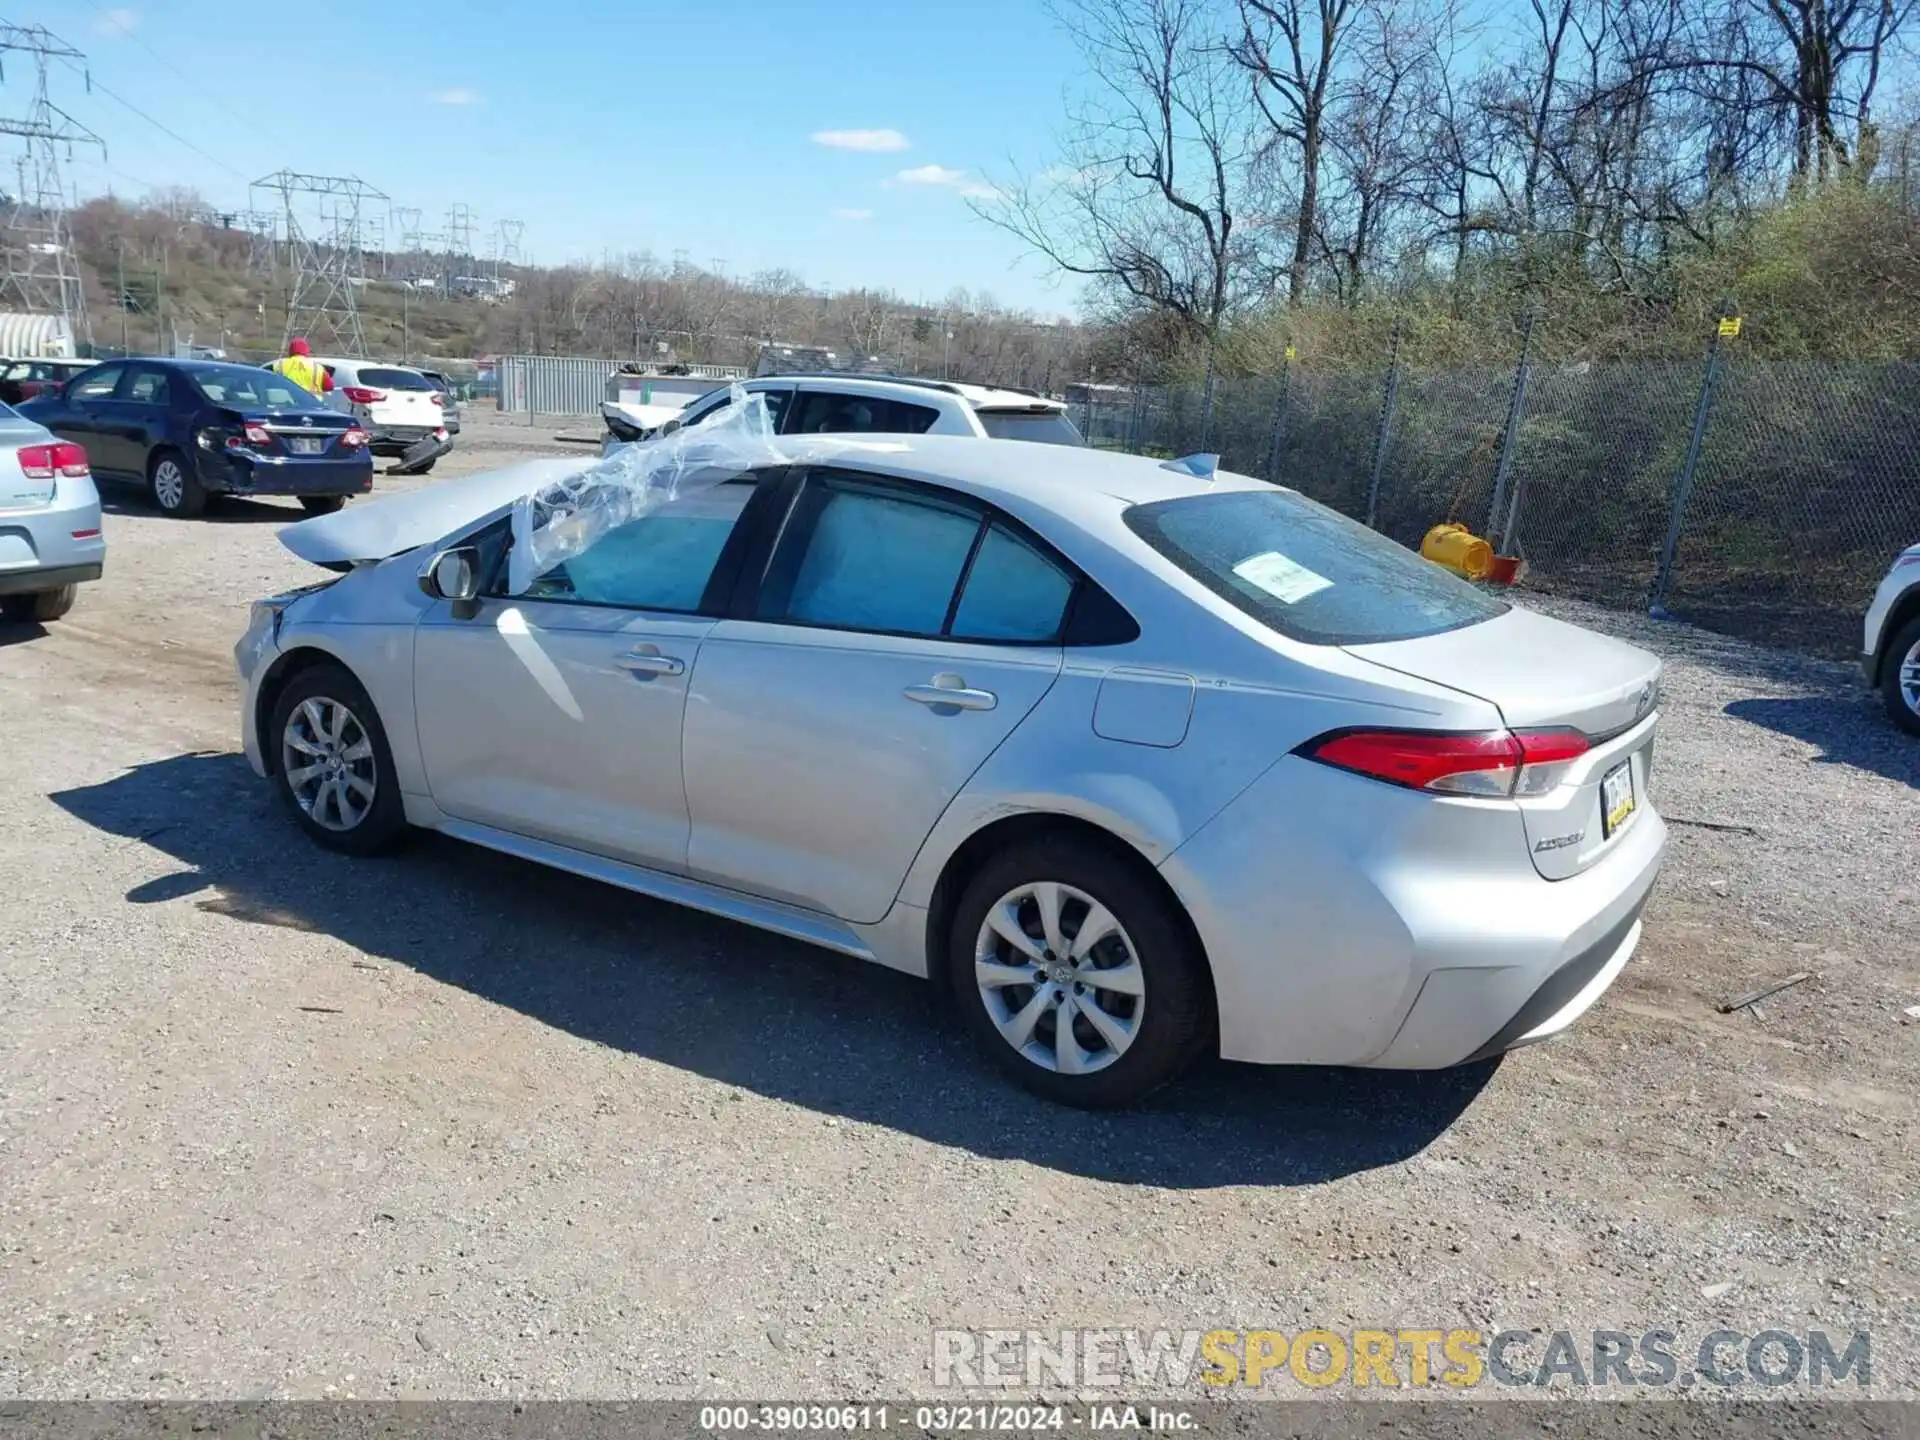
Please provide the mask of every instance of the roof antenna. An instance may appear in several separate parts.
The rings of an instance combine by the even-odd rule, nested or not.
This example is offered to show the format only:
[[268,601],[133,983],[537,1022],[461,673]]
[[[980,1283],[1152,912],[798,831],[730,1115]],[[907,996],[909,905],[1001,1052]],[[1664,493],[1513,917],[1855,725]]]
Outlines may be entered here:
[[1203,479],[1211,483],[1214,479],[1220,458],[1218,453],[1197,453],[1162,462],[1161,468],[1181,474]]

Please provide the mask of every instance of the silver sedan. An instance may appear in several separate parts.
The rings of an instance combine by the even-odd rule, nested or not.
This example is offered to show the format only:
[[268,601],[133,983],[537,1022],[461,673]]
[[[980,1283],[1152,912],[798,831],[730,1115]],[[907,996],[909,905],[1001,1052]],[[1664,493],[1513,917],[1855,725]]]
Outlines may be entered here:
[[1665,842],[1648,790],[1659,684],[1654,657],[1478,590],[1297,493],[1221,471],[1092,451],[929,436],[858,446],[809,438],[638,505],[580,461],[532,462],[290,526],[285,543],[342,577],[259,603],[239,648],[246,753],[315,841],[369,854],[419,826],[875,961],[941,985],[997,1062],[1043,1096],[1088,1107],[1133,1103],[1208,1050],[1241,1061],[1418,1068],[1450,1066],[1555,1035],[1589,1008],[1630,960]]
[[84,449],[61,439],[43,427],[0,404],[0,619],[17,622],[45,622],[64,616],[74,606],[78,585],[101,578],[105,556],[101,504]]

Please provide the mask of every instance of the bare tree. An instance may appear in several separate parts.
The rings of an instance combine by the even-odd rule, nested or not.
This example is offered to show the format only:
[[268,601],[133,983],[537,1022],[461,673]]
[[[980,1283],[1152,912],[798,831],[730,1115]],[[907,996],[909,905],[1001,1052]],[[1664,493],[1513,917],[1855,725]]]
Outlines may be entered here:
[[1276,160],[1279,147],[1288,146],[1296,166],[1294,227],[1286,277],[1289,304],[1297,307],[1305,300],[1318,219],[1328,115],[1350,20],[1363,0],[1239,0],[1239,33],[1228,52],[1253,78],[1253,95],[1271,130],[1263,151],[1269,160]]
[[1255,116],[1236,67],[1219,44],[1211,0],[1058,0],[1058,13],[1090,65],[1095,91],[1072,115],[1061,162],[1036,176],[1018,176],[992,200],[973,203],[976,214],[1026,243],[1061,271],[1088,279],[1123,310],[1143,307],[1173,316],[1190,335],[1215,336],[1251,270],[1251,244],[1239,228],[1256,138]]

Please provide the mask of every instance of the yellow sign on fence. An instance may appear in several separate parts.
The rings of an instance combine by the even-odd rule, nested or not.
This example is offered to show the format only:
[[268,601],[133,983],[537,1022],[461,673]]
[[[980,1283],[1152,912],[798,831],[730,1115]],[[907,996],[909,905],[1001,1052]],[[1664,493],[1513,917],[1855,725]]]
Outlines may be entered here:
[[1741,317],[1735,316],[1721,317],[1718,323],[1718,335],[1723,338],[1733,338],[1739,336],[1741,329]]

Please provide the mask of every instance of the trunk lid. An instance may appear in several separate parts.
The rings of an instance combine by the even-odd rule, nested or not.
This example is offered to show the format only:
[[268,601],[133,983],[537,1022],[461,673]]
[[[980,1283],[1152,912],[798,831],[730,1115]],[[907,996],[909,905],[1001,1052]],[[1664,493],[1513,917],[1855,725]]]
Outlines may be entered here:
[[1485,622],[1421,638],[1344,647],[1348,653],[1394,671],[1453,688],[1494,704],[1514,731],[1569,727],[1586,734],[1593,748],[1572,764],[1561,784],[1547,794],[1519,798],[1535,867],[1549,880],[1577,874],[1599,860],[1650,806],[1648,793],[1660,670],[1658,658],[1632,645],[1517,607]]

